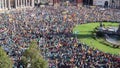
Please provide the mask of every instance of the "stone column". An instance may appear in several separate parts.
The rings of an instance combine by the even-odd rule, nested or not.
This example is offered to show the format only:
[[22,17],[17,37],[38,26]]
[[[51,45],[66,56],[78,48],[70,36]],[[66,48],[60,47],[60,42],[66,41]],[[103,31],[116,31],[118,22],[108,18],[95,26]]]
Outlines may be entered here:
[[18,8],[20,4],[20,2],[21,1],[17,0],[17,4]]
[[118,0],[116,0],[116,9],[118,6]]
[[1,0],[1,7],[3,10],[3,0]]
[[3,9],[3,0],[1,0],[1,9]]
[[120,0],[119,1],[119,9],[120,7]]
[[117,8],[119,8],[119,0],[117,2]]
[[30,2],[32,1],[30,0],[29,0],[28,5],[29,6],[31,6]]
[[12,9],[11,8],[10,0],[8,0],[8,9]]
[[3,0],[3,9],[5,9],[5,0]]
[[15,0],[15,8],[17,8],[17,0]]
[[23,5],[25,8],[25,0],[23,0]]
[[26,4],[27,4],[28,7],[29,5],[29,0],[27,0]]
[[27,0],[27,6],[29,6],[29,0]]
[[29,1],[25,0],[26,2],[25,1],[25,6],[28,6],[27,2],[28,4],[28,2]]
[[1,0],[0,1],[0,11],[1,9]]
[[20,3],[22,3],[20,4],[22,8],[23,3],[22,2],[22,0],[21,1]]
[[117,6],[118,9],[119,5],[119,0],[117,2],[118,5]]
[[5,3],[5,9],[7,9],[7,5],[6,0],[5,1],[4,5]]
[[32,7],[34,7],[34,0],[32,0]]
[[2,9],[2,0],[0,0],[0,9]]

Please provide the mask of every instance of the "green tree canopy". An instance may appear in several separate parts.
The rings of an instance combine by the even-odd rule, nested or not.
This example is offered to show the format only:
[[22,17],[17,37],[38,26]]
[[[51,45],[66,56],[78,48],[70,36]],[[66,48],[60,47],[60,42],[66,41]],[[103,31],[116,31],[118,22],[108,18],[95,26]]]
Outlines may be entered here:
[[10,58],[2,48],[0,46],[0,68],[12,68],[13,63],[12,62],[10,59]]
[[30,46],[24,53],[22,57],[21,63],[22,62],[24,67],[27,68],[27,67],[30,68],[48,68],[48,64],[47,61],[44,60],[41,54],[39,47],[37,46],[37,42],[35,41],[33,41]]

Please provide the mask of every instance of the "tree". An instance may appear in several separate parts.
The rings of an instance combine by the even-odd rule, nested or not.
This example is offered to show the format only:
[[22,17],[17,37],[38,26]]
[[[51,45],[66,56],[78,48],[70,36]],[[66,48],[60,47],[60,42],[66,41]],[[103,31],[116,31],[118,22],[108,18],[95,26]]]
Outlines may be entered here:
[[22,65],[26,68],[48,68],[48,64],[47,61],[44,60],[40,52],[40,50],[38,46],[37,47],[37,42],[35,41],[33,41],[30,46],[24,53],[22,57],[22,61],[21,59]]
[[12,68],[13,63],[12,62],[9,57],[4,50],[0,47],[0,68]]

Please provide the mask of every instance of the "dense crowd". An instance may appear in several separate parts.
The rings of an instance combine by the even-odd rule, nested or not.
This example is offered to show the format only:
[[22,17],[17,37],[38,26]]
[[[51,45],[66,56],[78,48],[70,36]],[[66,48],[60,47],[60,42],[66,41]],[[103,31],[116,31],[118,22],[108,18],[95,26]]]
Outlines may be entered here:
[[[91,48],[85,44],[78,41],[74,36],[72,33],[73,27],[77,24],[81,24],[92,21],[94,22],[99,21],[119,21],[120,19],[120,10],[112,9],[104,9],[99,7],[95,7],[87,8],[83,7],[79,8],[75,6],[64,7],[64,6],[59,7],[55,8],[52,6],[47,6],[45,7],[21,9],[7,12],[3,13],[0,14],[0,23],[2,27],[0,29],[0,47],[1,45],[14,62],[14,67],[19,66],[19,63],[17,63],[21,58],[23,52],[29,47],[29,43],[34,39],[36,39],[38,42],[40,49],[41,47],[43,57],[49,62],[49,67],[52,68],[75,68],[73,67],[80,68],[92,68],[96,67],[101,68],[108,68],[106,67],[115,68],[120,67],[120,59],[115,56],[110,54],[104,53],[96,49],[92,48]],[[4,29],[4,33],[3,31]]]
[[[50,37],[44,38],[42,38],[42,42],[43,40],[43,39],[45,40],[47,44],[46,44],[42,46],[41,47],[43,52],[42,53],[44,57],[48,59],[49,65],[50,68],[75,68],[73,67],[80,68],[115,68],[113,67],[117,68],[119,66],[119,62],[115,60],[115,56],[108,54],[102,52],[97,49],[91,48],[85,44],[83,43],[78,42],[78,40],[76,39],[64,36],[65,35],[59,36],[55,36],[51,35]],[[59,42],[57,43],[56,45],[54,41],[58,42],[57,41]],[[55,37],[57,37],[58,40],[59,38],[59,41],[55,39],[57,38]],[[55,46],[52,46],[53,45]]]

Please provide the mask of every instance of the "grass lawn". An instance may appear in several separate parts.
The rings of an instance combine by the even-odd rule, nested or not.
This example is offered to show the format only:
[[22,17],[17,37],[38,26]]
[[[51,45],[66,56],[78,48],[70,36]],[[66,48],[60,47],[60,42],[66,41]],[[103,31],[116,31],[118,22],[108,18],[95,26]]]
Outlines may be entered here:
[[[98,40],[93,39],[93,37],[91,33],[92,33],[91,30],[92,32],[94,28],[100,25],[98,24],[100,23],[87,23],[89,24],[76,25],[76,26],[73,30],[74,34],[76,32],[77,33],[77,37],[80,41],[85,43],[89,45],[91,47],[97,48],[98,49],[106,53],[116,54],[116,55],[120,54],[120,48],[114,48],[110,46],[105,45],[99,42],[102,40],[100,39],[101,40],[97,39]],[[102,23],[106,25],[104,26],[114,26],[118,27],[119,24],[117,23],[111,23],[109,22],[105,23],[106,22]],[[103,39],[102,41],[104,41]]]

